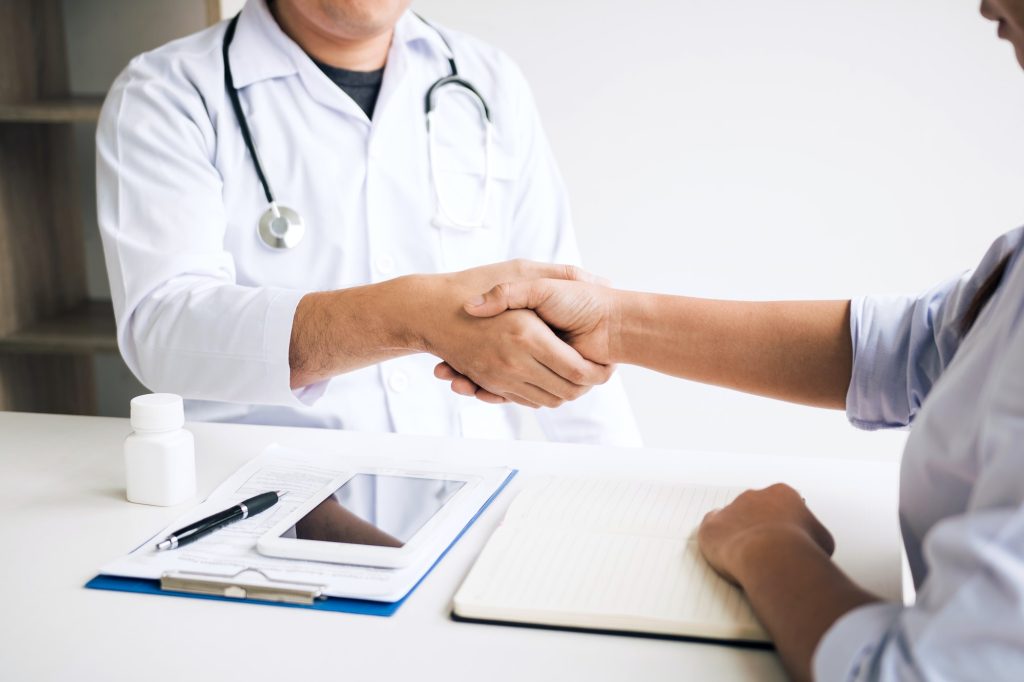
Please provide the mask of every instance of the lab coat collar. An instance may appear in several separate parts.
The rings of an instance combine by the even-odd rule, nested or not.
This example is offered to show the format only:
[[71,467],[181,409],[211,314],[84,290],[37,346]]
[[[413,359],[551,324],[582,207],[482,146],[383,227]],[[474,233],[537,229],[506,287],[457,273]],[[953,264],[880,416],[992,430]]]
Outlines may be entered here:
[[281,29],[272,15],[265,0],[248,0],[240,14],[234,38],[230,47],[231,67],[236,88],[241,89],[257,81],[293,75],[298,69],[292,47],[303,55],[301,50]]
[[[248,0],[241,12],[230,52],[232,70],[236,87],[240,89],[258,81],[292,75],[299,71],[299,64],[311,61],[305,53],[279,26],[271,13],[266,0]],[[396,23],[389,60],[395,55],[397,45],[424,45],[433,53],[446,59],[452,58],[451,52],[436,30],[428,25],[411,11],[406,11]]]
[[401,44],[412,45],[416,43],[422,44],[438,55],[446,59],[454,58],[451,51],[436,29],[428,24],[411,10],[407,10],[396,24],[393,39],[393,44]]

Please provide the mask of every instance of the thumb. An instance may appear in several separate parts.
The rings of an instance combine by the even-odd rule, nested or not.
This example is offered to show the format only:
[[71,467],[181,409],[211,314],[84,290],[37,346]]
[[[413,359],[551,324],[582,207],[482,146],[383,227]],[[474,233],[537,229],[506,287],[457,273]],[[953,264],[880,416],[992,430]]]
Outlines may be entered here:
[[464,309],[470,314],[477,317],[492,317],[508,310],[533,307],[530,301],[536,299],[541,285],[541,280],[524,281],[498,284],[486,293],[472,298],[464,304]]

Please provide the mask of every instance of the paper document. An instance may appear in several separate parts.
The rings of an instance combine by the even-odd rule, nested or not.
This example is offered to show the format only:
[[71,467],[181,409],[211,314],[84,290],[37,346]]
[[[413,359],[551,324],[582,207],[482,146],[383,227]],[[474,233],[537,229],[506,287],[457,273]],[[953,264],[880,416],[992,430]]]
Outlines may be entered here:
[[[394,569],[267,557],[255,550],[258,538],[342,474],[361,468],[399,467],[405,469],[416,466],[408,461],[392,462],[379,457],[354,457],[308,453],[272,446],[224,481],[203,503],[156,534],[128,555],[102,567],[101,574],[126,577],[158,579],[166,573],[185,573],[198,576],[223,577],[237,576],[252,584],[290,583],[323,587],[323,595],[393,602],[405,596],[437,560],[438,556],[428,553],[405,568]],[[170,551],[156,552],[155,542],[187,524],[227,508],[253,495],[272,490],[287,491],[283,499],[267,511],[225,527],[189,545]],[[486,470],[493,475],[495,467]]]
[[716,575],[699,552],[694,534],[706,512],[729,503],[742,490],[654,481],[552,478],[532,483],[512,503],[501,526],[492,537],[455,597],[455,613],[461,617],[557,626],[755,641],[768,639],[740,591]]

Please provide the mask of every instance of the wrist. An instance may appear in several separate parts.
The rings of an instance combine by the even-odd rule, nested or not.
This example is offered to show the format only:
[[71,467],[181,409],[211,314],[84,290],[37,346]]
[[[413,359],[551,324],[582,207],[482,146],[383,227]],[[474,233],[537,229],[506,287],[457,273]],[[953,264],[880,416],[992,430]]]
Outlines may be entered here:
[[381,308],[382,314],[379,322],[386,338],[386,342],[390,347],[417,352],[431,352],[430,335],[430,324],[432,319],[436,320],[437,277],[428,275],[407,275],[381,283]]
[[802,556],[818,557],[830,562],[830,557],[810,536],[806,531],[791,523],[765,523],[752,527],[734,539],[727,561],[729,571],[741,586],[748,588],[755,576],[764,576],[771,568],[777,558],[781,556],[790,558]]
[[608,342],[609,364],[640,364],[638,360],[638,350],[643,346],[643,320],[645,304],[645,295],[638,292],[624,291],[612,289],[608,317],[609,317]]

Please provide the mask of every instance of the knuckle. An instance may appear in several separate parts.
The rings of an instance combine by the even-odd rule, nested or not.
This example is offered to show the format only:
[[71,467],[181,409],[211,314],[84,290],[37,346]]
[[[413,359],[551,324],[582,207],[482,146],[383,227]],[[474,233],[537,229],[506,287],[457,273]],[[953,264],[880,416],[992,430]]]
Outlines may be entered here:
[[503,301],[507,301],[511,294],[511,287],[510,283],[504,282],[506,283],[501,283],[495,286],[493,291],[498,298]]
[[565,378],[577,386],[582,385],[587,378],[587,374],[582,368],[575,366],[570,368]]
[[564,279],[569,280],[578,280],[582,279],[582,269],[574,265],[563,265],[563,271]]

